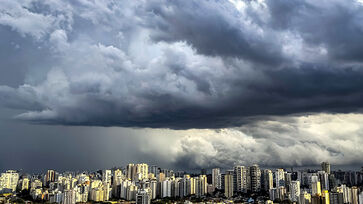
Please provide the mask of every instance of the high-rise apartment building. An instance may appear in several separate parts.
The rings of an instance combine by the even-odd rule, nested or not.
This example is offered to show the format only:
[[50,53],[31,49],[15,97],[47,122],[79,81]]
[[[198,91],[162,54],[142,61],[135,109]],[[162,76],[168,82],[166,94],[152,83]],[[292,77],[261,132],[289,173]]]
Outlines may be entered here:
[[328,162],[322,162],[321,164],[322,170],[326,172],[328,174],[332,173],[331,172],[331,170],[330,163]]
[[45,185],[49,187],[49,185],[50,183],[55,181],[55,171],[53,170],[48,170],[46,176],[45,181]]
[[111,184],[112,174],[111,170],[104,170],[102,173],[102,181],[106,183]]
[[363,204],[363,191],[361,192],[360,193],[358,197],[359,201],[359,204]]
[[159,172],[158,167],[156,165],[152,165],[151,167],[150,165],[150,173],[154,173],[152,174],[157,175]]
[[227,198],[229,198],[233,197],[233,171],[226,171],[226,174],[224,176],[224,180],[225,186],[224,191],[225,189],[225,193],[224,193]]
[[271,170],[267,169],[266,168],[263,172],[263,184],[261,184],[261,188],[262,186],[263,188],[266,192],[270,192],[268,191],[273,188],[273,174]]
[[172,181],[170,180],[165,180],[161,182],[161,197],[163,198],[167,197],[171,197],[171,191]]
[[343,202],[346,203],[352,203],[352,192],[351,188],[350,188],[345,185],[342,185],[336,188],[337,192],[339,192],[343,193]]
[[290,200],[293,202],[299,202],[300,196],[300,181],[291,181],[290,186]]
[[63,192],[62,203],[63,204],[75,204],[76,202],[76,194],[75,190],[66,190]]
[[151,195],[151,199],[155,199],[157,195],[157,181],[154,179],[150,181]]
[[147,179],[148,177],[148,165],[144,163],[140,163],[142,164],[136,164],[136,178],[139,180]]
[[329,174],[324,171],[318,171],[318,174],[319,180],[321,184],[321,189],[324,190],[329,190]]
[[132,180],[133,180],[134,177],[136,173],[135,170],[134,166],[136,165],[131,163],[127,165],[126,170],[126,175],[127,179]]
[[9,170],[4,173],[1,174],[0,181],[0,190],[7,192],[14,192],[16,189],[19,178],[19,174],[15,171],[13,170]]
[[311,191],[313,196],[317,196],[315,195],[320,196],[321,194],[321,186],[319,181],[315,181],[311,183]]
[[150,204],[151,200],[150,196],[146,190],[139,190],[136,195],[136,204]]
[[233,183],[234,181],[233,187],[234,191],[238,192],[242,192],[246,193],[248,189],[248,177],[249,177],[248,173],[248,169],[244,166],[235,166],[233,172]]
[[290,192],[290,186],[292,179],[292,174],[288,172],[285,172],[285,177],[284,175],[285,179],[285,187],[288,192]]
[[358,195],[359,193],[359,189],[355,186],[354,185],[351,189],[352,194],[351,198],[352,196],[352,204],[357,204],[359,203],[359,199]]
[[256,164],[249,168],[250,178],[250,190],[253,192],[259,192],[261,189],[261,171],[258,165]]
[[221,185],[220,170],[219,168],[216,168],[212,169],[212,185],[214,189],[221,189]]
[[330,204],[344,204],[343,199],[343,193],[337,192],[332,192],[330,193],[329,194]]
[[328,190],[324,190],[322,193],[322,204],[330,204],[330,201],[329,194]]
[[284,169],[277,169],[275,173],[276,181],[276,186],[277,188],[281,186],[285,186],[285,174]]
[[204,196],[208,193],[208,185],[207,176],[205,175],[200,175],[199,177],[200,181],[201,195]]
[[286,195],[287,191],[286,193],[286,188],[283,186],[279,186],[277,189],[277,195],[278,199],[283,200],[285,199]]
[[21,190],[29,190],[29,185],[30,181],[29,183],[29,178],[26,177],[22,179],[21,182]]
[[270,200],[274,201],[275,200],[278,198],[278,193],[276,188],[271,188],[269,191],[269,196]]

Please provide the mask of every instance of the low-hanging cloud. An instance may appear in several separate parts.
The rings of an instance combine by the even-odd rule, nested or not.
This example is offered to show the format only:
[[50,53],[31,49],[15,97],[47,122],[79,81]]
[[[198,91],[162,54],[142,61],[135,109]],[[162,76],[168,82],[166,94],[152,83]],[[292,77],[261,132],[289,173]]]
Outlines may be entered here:
[[[33,0],[7,3],[0,6],[0,27],[33,42],[33,50],[47,50],[52,60],[47,68],[31,67],[23,84],[18,87],[0,86],[1,104],[11,108],[24,110],[16,119],[37,123],[71,125],[138,127],[158,127],[180,129],[238,127],[256,116],[280,115],[313,112],[357,112],[363,105],[362,82],[363,45],[360,38],[363,26],[362,16],[363,6],[358,1],[348,0],[321,1],[301,0],[294,4],[284,1],[158,1],[43,1]],[[28,59],[19,59],[23,65]],[[1,67],[4,71],[12,67]],[[39,55],[37,61],[43,62]]]
[[[360,165],[363,151],[361,147],[363,130],[361,126],[363,118],[361,114],[314,114],[306,116],[277,117],[244,125],[239,128],[182,132],[184,135],[173,141],[168,141],[168,146],[156,142],[153,149],[149,149],[145,152],[155,155],[168,155],[168,157],[163,159],[174,164],[176,167],[192,169],[221,167],[224,168],[230,168],[236,165],[251,165],[256,163],[264,167],[284,167],[317,166],[323,161],[328,161],[335,165]],[[154,139],[151,136],[149,140]]]

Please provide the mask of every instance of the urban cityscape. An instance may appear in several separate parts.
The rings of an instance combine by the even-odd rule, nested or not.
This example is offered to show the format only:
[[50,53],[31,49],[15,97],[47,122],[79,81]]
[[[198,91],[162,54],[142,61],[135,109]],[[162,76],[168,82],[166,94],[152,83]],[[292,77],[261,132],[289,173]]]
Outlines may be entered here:
[[129,164],[124,168],[115,168],[90,172],[58,172],[54,170],[48,170],[43,174],[29,174],[12,170],[1,173],[0,182],[0,203],[59,203],[63,204],[104,202],[109,203],[135,203],[139,204],[160,203],[263,203],[267,204],[280,203],[313,204],[363,204],[363,169],[359,171],[331,171],[331,164],[323,161],[320,169],[313,169],[299,170],[278,168],[274,169],[262,169],[257,164],[250,166],[235,166],[229,170],[222,171],[221,168],[201,169],[199,173],[190,173],[159,168],[160,167],[143,163],[137,164]]
[[321,204],[363,204],[363,0],[0,0],[0,204],[21,203],[29,204],[122,203],[143,204],[186,203]]

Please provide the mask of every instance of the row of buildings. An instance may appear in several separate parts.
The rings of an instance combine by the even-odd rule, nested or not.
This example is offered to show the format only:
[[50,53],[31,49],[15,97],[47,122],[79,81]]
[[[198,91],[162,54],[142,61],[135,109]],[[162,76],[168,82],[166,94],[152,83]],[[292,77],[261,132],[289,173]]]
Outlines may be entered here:
[[245,166],[236,166],[232,169],[223,171],[219,168],[212,169],[209,175],[205,169],[199,174],[189,174],[166,169],[161,169],[156,166],[150,166],[144,163],[140,164],[129,164],[124,168],[117,168],[110,170],[102,170],[90,173],[85,172],[77,173],[69,172],[59,173],[54,170],[48,170],[45,174],[37,175],[20,174],[11,170],[2,173],[0,177],[0,193],[13,193],[18,192],[19,195],[29,194],[33,200],[46,201],[53,203],[64,203],[64,204],[90,201],[99,202],[111,200],[121,200],[136,201],[136,203],[150,203],[151,200],[169,198],[188,200],[194,198],[230,200],[245,198],[253,196],[260,196],[268,203],[287,201],[304,204],[363,204],[363,195],[362,190],[363,176],[362,172],[347,173],[354,176],[341,176],[342,172],[331,172],[329,163],[323,161],[321,170],[287,171],[281,168],[277,169],[260,169],[259,165]]

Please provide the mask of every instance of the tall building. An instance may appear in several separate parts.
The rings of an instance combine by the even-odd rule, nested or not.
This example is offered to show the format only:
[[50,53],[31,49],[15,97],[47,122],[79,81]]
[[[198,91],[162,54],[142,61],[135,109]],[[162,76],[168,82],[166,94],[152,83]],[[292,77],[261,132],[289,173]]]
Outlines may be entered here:
[[290,186],[290,200],[293,202],[299,202],[300,196],[300,181],[291,181]]
[[221,183],[220,174],[220,170],[219,168],[215,168],[213,169],[212,170],[212,185],[214,189],[221,189]]
[[111,184],[112,174],[111,170],[104,170],[102,173],[102,181],[107,183],[110,184]]
[[310,181],[307,183],[310,183],[311,185],[311,183],[320,181],[318,176],[315,174],[314,174],[310,176]]
[[330,169],[330,163],[328,162],[322,162],[321,164],[322,170],[326,172],[328,174],[332,173],[331,172]]
[[163,198],[167,197],[171,197],[171,191],[172,181],[170,180],[165,180],[161,182],[161,197]]
[[242,192],[246,193],[248,189],[248,171],[246,167],[244,166],[235,166],[233,172],[233,183],[234,181],[233,187],[234,191],[238,192]]
[[313,196],[317,195],[318,196],[322,195],[321,194],[321,186],[319,181],[314,181],[316,182],[312,182],[311,185],[311,191]]
[[266,168],[263,172],[263,184],[261,185],[266,192],[270,192],[268,191],[273,188],[273,175],[271,170],[267,169]]
[[121,182],[120,189],[120,198],[122,198],[126,199],[128,195],[127,195],[128,193],[128,189],[130,185],[131,187],[132,183],[130,180],[125,180]]
[[363,190],[361,193],[360,191],[359,198],[359,204],[363,204]]
[[140,180],[147,179],[148,177],[148,165],[144,163],[140,163],[142,164],[136,164],[136,176],[135,174],[136,178],[134,179]]
[[330,204],[330,201],[329,194],[328,190],[324,190],[322,193],[322,204]]
[[334,174],[329,174],[329,189],[333,189],[337,187],[336,179],[335,178]]
[[200,182],[199,177],[194,177],[195,192],[195,196],[197,197],[201,197],[200,186]]
[[275,173],[276,181],[276,186],[277,188],[281,186],[285,186],[285,174],[284,169],[277,169]]
[[174,180],[172,180],[172,197],[180,197],[180,185],[182,178],[179,177]]
[[148,177],[148,170],[149,168],[147,164],[143,163],[139,164],[128,164],[126,170],[126,174],[127,178],[133,181],[137,181],[145,179],[149,178]]
[[157,182],[156,180],[152,180],[150,181],[151,195],[151,199],[155,199],[157,194]]
[[134,169],[135,165],[131,163],[127,165],[126,170],[126,175],[127,179],[132,180],[133,180],[134,177],[136,173],[135,171],[135,167]]
[[224,190],[225,186],[225,174],[221,173],[221,189]]
[[132,184],[133,185],[128,186],[126,190],[126,199],[129,200],[136,200],[136,196],[138,188],[137,186]]
[[233,197],[233,171],[227,171],[225,175],[224,176],[224,180],[225,186],[224,191],[225,189],[225,193],[224,193],[227,198],[229,198]]
[[16,189],[18,182],[19,178],[19,174],[15,171],[13,170],[9,170],[4,173],[1,174],[0,181],[0,190],[7,192],[14,192]]
[[271,188],[269,191],[269,196],[270,200],[274,201],[275,200],[278,198],[278,192],[276,188]]
[[63,192],[62,203],[63,204],[75,204],[76,202],[76,192],[73,190],[66,190]]
[[359,189],[355,186],[354,185],[351,189],[352,193],[352,204],[357,204],[359,203],[359,199],[358,195],[359,193]]
[[110,187],[110,183],[106,182],[103,183],[104,200],[105,201],[109,200],[112,195],[111,194],[112,192],[112,188]]
[[337,187],[337,192],[339,192],[343,193],[343,202],[346,203],[352,203],[352,193],[351,188],[350,188],[345,185],[340,185],[342,186]]
[[165,178],[166,178],[164,173],[160,172],[158,176],[157,177],[159,182],[161,182],[165,180]]
[[191,186],[190,175],[186,174],[183,177],[182,182],[181,180],[182,184],[182,191],[181,189],[182,193],[181,192],[182,197],[183,197],[187,196],[191,194]]
[[261,189],[261,171],[258,165],[256,164],[252,166],[251,166],[249,171],[250,175],[250,190],[253,192],[259,192]]
[[28,190],[29,188],[29,178],[26,177],[22,179],[21,184],[21,190]]
[[146,190],[139,190],[136,195],[136,204],[150,204],[151,201],[150,196]]
[[330,204],[341,204],[345,203],[343,201],[343,193],[336,192],[333,192],[329,193]]
[[35,190],[35,189],[43,187],[42,186],[42,182],[38,179],[34,179],[33,181],[32,179],[31,185],[30,183],[31,189],[29,190]]
[[117,198],[119,198],[120,194],[120,187],[122,180],[123,182],[124,176],[121,170],[120,169],[116,169],[114,172],[114,175],[112,184],[112,188],[113,196]]
[[48,170],[46,176],[45,181],[45,185],[49,187],[49,185],[50,183],[55,181],[55,171],[53,170]]
[[196,196],[198,197],[205,196],[207,193],[207,185],[208,187],[207,179],[206,175],[200,175],[197,179]]
[[150,173],[154,173],[152,174],[157,175],[159,173],[158,168],[156,165],[152,165],[151,167],[150,165]]
[[286,195],[286,188],[283,186],[279,186],[277,189],[277,195],[278,199],[283,200],[285,199]]
[[331,189],[329,187],[329,174],[327,172],[323,171],[318,171],[318,175],[321,185],[321,189],[323,190],[327,190]]
[[285,172],[285,187],[288,192],[290,192],[290,186],[292,179],[292,174],[288,172]]
[[192,177],[191,176],[189,180],[186,181],[188,181],[187,186],[187,191],[189,194],[190,195],[195,195],[196,193],[196,179]]

